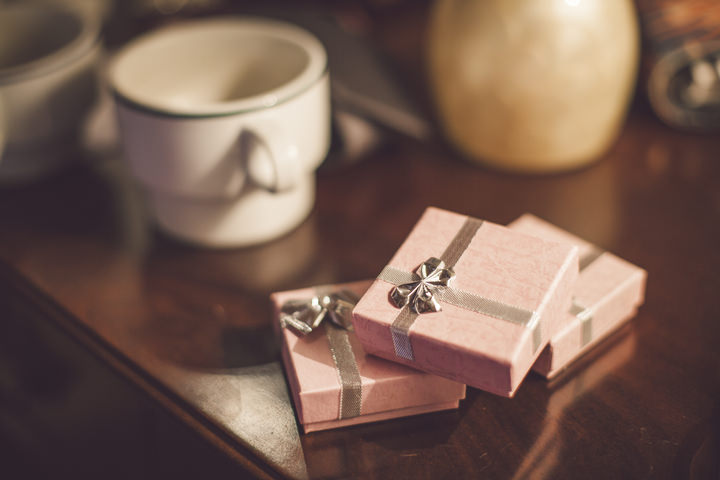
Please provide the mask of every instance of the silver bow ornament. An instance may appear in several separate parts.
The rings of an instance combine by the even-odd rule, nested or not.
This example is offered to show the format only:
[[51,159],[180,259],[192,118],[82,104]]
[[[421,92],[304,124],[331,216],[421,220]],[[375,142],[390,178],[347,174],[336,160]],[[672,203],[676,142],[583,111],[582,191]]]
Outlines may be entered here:
[[440,289],[446,288],[455,276],[454,268],[446,266],[445,262],[435,257],[431,257],[418,267],[414,275],[418,277],[416,281],[395,286],[390,293],[391,302],[399,309],[409,305],[410,310],[417,314],[441,311],[441,307],[434,294]]
[[280,323],[283,328],[292,328],[297,334],[305,336],[317,328],[327,317],[334,325],[347,330],[352,330],[351,316],[353,308],[358,301],[358,297],[354,293],[347,290],[342,290],[328,294],[317,295],[305,300],[290,300],[282,305],[280,315]]

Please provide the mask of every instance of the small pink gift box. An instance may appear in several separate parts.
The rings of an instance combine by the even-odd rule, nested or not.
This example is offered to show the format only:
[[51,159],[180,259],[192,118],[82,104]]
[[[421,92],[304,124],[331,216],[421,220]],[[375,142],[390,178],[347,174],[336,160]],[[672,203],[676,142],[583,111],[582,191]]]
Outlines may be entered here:
[[532,369],[549,379],[554,377],[570,364],[635,315],[638,307],[643,303],[646,279],[646,271],[559,228],[530,214],[525,214],[510,224],[509,228],[515,231],[537,236],[541,238],[578,246],[580,258],[580,273],[574,288],[574,296],[572,308],[566,315],[568,319],[564,328],[555,334],[534,365]]
[[[290,327],[282,328],[283,318],[287,319],[288,312],[297,311],[295,307],[313,299],[322,303],[322,299],[340,292],[352,292],[357,299],[364,294],[372,280],[358,282],[275,293],[271,296],[279,322],[274,322],[282,341],[282,356],[298,417],[304,431],[309,432],[457,408],[460,400],[465,397],[465,385],[366,354],[353,332],[333,324],[329,318],[324,318],[321,324],[304,337]],[[350,313],[349,308],[346,313],[349,327]]]
[[497,394],[511,397],[548,341],[563,325],[570,305],[572,288],[578,272],[578,248],[519,233],[502,226],[434,208],[428,208],[400,248],[353,310],[353,320],[356,333],[367,352]]

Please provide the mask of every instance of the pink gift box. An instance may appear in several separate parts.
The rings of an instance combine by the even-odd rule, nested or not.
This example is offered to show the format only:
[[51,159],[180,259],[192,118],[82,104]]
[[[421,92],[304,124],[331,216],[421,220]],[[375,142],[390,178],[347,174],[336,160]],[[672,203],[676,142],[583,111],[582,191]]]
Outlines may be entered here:
[[589,350],[635,315],[638,307],[643,303],[646,279],[646,271],[567,232],[549,223],[530,214],[525,214],[509,225],[512,230],[563,243],[575,245],[579,248],[580,262],[580,271],[577,282],[574,287],[574,300],[565,327],[555,334],[534,365],[532,369],[549,379],[554,377],[580,356]]
[[[435,208],[428,208],[398,251],[354,309],[352,318],[356,333],[367,352],[500,395],[511,397],[550,338],[564,326],[578,269],[577,247],[536,238],[490,222],[485,222]],[[442,309],[436,312],[414,313],[411,308],[421,308],[428,293],[418,288],[416,296],[410,295],[409,305],[399,308],[392,291],[430,257],[448,259],[444,267],[452,267],[456,275],[446,286],[428,287]],[[412,285],[396,289],[408,292]]]
[[[465,385],[366,354],[362,346],[352,331],[346,330],[359,375],[361,385],[360,415],[342,419],[341,394],[347,399],[348,392],[343,393],[340,375],[331,347],[326,328],[337,328],[326,318],[319,327],[306,336],[299,336],[290,328],[282,328],[279,321],[274,323],[282,342],[282,356],[298,418],[305,433],[456,408],[465,396]],[[280,318],[282,306],[289,301],[309,299],[316,295],[345,289],[354,292],[359,298],[373,282],[368,280],[358,282],[275,293],[270,296],[275,306],[276,318]]]

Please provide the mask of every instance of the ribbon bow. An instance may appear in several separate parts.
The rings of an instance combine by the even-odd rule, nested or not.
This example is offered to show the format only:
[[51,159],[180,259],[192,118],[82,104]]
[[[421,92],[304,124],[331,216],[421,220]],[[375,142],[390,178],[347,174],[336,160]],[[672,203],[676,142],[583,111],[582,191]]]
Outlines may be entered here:
[[450,281],[456,276],[452,267],[447,267],[445,262],[435,257],[430,257],[415,271],[416,281],[395,286],[390,293],[390,299],[396,308],[402,308],[409,304],[409,308],[415,313],[419,314],[429,312],[436,312],[441,311],[441,307],[434,294],[439,289],[447,287]]
[[304,336],[310,333],[315,329],[327,318],[335,325],[346,330],[352,330],[351,316],[353,308],[358,301],[358,297],[353,293],[347,290],[341,290],[327,295],[318,295],[306,300],[291,300],[282,304],[280,316],[280,323],[283,328],[291,328],[297,333]]

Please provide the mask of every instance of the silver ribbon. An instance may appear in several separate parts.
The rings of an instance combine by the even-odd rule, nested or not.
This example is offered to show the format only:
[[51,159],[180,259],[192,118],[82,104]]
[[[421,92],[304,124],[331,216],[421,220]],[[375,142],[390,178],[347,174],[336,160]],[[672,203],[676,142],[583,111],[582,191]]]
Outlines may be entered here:
[[390,293],[390,299],[398,309],[408,305],[411,311],[418,314],[429,312],[436,312],[441,311],[441,307],[434,294],[440,289],[446,287],[455,275],[454,270],[450,267],[446,267],[445,262],[432,256],[415,271],[415,280],[395,286]]
[[361,415],[362,385],[357,363],[348,334],[352,329],[351,318],[352,310],[358,299],[354,293],[347,290],[342,290],[330,293],[320,293],[312,298],[300,300],[291,300],[282,305],[280,315],[280,323],[283,328],[290,328],[299,335],[305,336],[313,332],[322,324],[325,330],[329,345],[330,352],[334,362],[340,383],[340,398],[338,414],[338,419],[343,419],[355,417]]
[[577,299],[574,299],[569,312],[576,317],[581,322],[581,346],[587,345],[592,339],[592,323],[594,312],[589,308],[583,306],[577,302]]
[[593,263],[601,256],[605,253],[605,251],[596,247],[592,247],[591,250],[584,255],[579,259],[579,271],[583,271]]
[[[593,317],[595,312],[592,308],[586,307],[579,302],[577,298],[573,298],[573,302],[570,309],[570,313],[576,317],[581,323],[581,348],[586,345],[593,339]],[[582,272],[592,264],[606,252],[606,251],[593,247],[591,251],[582,256],[579,261],[579,271]]]
[[[483,221],[468,217],[463,225],[443,253],[439,258],[432,257],[425,262],[414,272],[407,272],[387,265],[377,278],[395,285],[389,296],[390,302],[401,310],[391,326],[391,333],[396,356],[414,362],[414,354],[409,334],[411,327],[418,316],[424,312],[440,310],[440,301],[465,309],[524,326],[533,331],[533,348],[536,352],[541,342],[541,334],[539,320],[537,313],[468,292],[453,288],[449,284],[454,276],[454,267],[482,225]],[[402,303],[395,299],[399,290],[409,291],[406,302]],[[437,310],[425,308],[428,303],[439,306]],[[413,298],[413,291],[415,295],[418,299]]]

